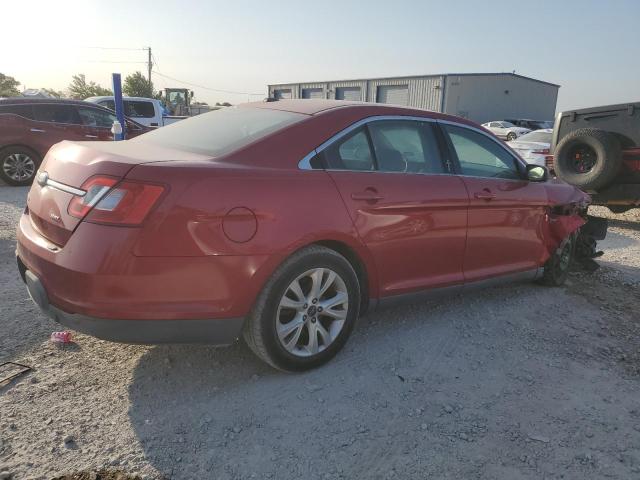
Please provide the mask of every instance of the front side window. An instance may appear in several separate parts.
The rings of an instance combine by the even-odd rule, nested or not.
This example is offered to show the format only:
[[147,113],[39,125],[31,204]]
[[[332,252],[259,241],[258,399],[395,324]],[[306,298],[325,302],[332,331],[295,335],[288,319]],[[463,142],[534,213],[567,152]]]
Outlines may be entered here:
[[348,135],[340,139],[324,150],[322,153],[326,167],[333,170],[345,170],[368,171],[374,170],[374,165],[373,158],[366,132],[363,126]]
[[94,127],[111,128],[116,119],[115,115],[109,113],[95,108],[79,107],[78,110],[83,125]]
[[154,106],[152,102],[142,101],[125,100],[124,105],[125,115],[134,118],[151,118],[155,117],[155,111]]
[[215,156],[222,155],[243,147],[272,133],[309,117],[307,115],[265,108],[239,107],[229,107],[192,117],[155,130],[130,140],[132,142],[148,143],[181,150]]
[[436,138],[431,125],[425,124],[417,121],[399,120],[379,121],[370,122],[368,126],[371,136],[379,171],[417,173],[444,173]]
[[459,161],[462,174],[470,176],[495,178],[520,179],[521,177],[514,157],[496,142],[485,135],[466,128],[449,125],[443,125],[449,137]]
[[79,116],[75,108],[69,105],[53,104],[40,104],[40,105],[33,105],[34,119],[38,121],[63,124],[81,124]]

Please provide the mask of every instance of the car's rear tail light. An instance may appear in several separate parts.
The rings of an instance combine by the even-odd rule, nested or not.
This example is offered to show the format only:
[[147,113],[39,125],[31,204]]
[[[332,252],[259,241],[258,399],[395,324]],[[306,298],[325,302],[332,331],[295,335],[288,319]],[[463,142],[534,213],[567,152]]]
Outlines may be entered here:
[[548,155],[550,151],[548,148],[547,148],[543,149],[534,150],[531,152],[535,154]]
[[554,156],[552,155],[549,155],[545,156],[545,166],[549,169],[553,169],[554,165]]
[[82,184],[81,189],[86,192],[84,196],[74,196],[68,206],[68,213],[72,216],[81,219],[85,217],[92,207],[96,205],[105,194],[118,182],[117,178],[106,176],[93,176]]
[[82,196],[74,196],[68,206],[68,213],[73,216],[89,222],[109,224],[127,225],[131,226],[140,224],[156,203],[165,190],[163,186],[129,181],[118,182],[117,178],[99,175],[90,178],[80,187],[87,192]]
[[165,190],[163,186],[157,185],[124,181],[109,191],[93,208],[86,217],[85,221],[97,223],[125,225],[137,225],[141,223],[156,203]]

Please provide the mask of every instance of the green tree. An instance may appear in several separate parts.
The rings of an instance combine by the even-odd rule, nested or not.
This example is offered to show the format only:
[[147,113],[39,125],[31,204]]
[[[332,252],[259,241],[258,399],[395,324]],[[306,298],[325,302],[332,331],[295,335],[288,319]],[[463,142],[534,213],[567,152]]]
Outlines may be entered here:
[[84,74],[80,74],[72,76],[72,81],[68,88],[69,96],[74,99],[78,99],[83,100],[89,97],[96,96],[108,96],[113,95],[112,91],[99,85],[94,82],[87,82]]
[[138,71],[133,74],[128,75],[125,79],[123,87],[123,91],[127,96],[153,98],[153,83],[151,83],[143,76],[141,72]]
[[12,77],[0,73],[0,97],[8,97],[19,96],[20,92],[17,87],[21,84]]

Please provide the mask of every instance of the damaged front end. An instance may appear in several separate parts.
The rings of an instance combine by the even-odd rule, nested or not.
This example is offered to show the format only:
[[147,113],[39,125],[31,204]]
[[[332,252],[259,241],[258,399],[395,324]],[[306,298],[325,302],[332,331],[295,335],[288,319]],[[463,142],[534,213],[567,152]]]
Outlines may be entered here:
[[559,254],[569,239],[574,240],[574,260],[587,270],[592,271],[596,270],[600,266],[593,260],[604,253],[597,250],[597,241],[605,239],[608,226],[606,219],[588,215],[588,210],[591,200],[590,196],[576,188],[568,189],[566,187],[561,190],[549,189],[551,204],[548,208],[546,231],[544,236],[549,257]]

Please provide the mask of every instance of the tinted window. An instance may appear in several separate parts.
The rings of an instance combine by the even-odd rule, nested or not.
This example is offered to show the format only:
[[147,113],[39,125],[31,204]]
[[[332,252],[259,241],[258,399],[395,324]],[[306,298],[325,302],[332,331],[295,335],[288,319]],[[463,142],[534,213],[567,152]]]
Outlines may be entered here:
[[104,100],[97,103],[100,105],[113,111],[115,111],[115,104],[114,100]]
[[116,119],[115,115],[109,113],[96,108],[84,107],[79,107],[78,110],[83,125],[98,127],[111,128]]
[[80,119],[75,108],[69,105],[53,104],[41,104],[33,106],[34,116],[35,120],[46,122],[60,123],[65,124],[81,124]]
[[125,115],[134,118],[153,118],[155,115],[155,110],[152,102],[140,101],[125,100],[124,105]]
[[521,178],[517,169],[515,158],[495,141],[484,135],[466,128],[444,125],[458,158],[463,175],[483,177],[489,177],[519,179]]
[[359,128],[343,138],[335,142],[322,152],[327,169],[335,169],[358,170],[369,171],[374,170],[373,158],[371,152],[366,132],[364,128]]
[[515,127],[515,125],[509,122],[505,122],[500,122],[500,126],[502,126],[504,128],[508,128]]
[[399,120],[400,121],[377,121],[367,124],[371,135],[379,171],[421,173],[443,173],[443,169],[436,138],[431,125],[425,124],[419,122]]
[[31,105],[6,105],[4,106],[0,106],[0,114],[13,114],[21,116],[29,119],[33,119],[33,111]]
[[151,143],[173,148],[210,155],[221,155],[240,148],[269,134],[308,117],[302,114],[263,108],[239,107],[229,107],[186,119],[150,132],[130,140],[135,142]]
[[500,124],[497,122],[492,122],[488,125],[493,128],[500,127]]

